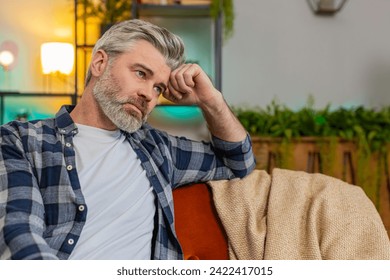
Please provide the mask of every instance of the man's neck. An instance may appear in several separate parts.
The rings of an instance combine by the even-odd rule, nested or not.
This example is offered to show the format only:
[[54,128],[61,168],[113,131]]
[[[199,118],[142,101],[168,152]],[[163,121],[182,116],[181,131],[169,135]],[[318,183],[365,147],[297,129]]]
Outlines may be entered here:
[[79,102],[74,109],[70,114],[74,122],[81,124],[95,127],[107,130],[116,130],[117,128],[107,117],[104,113],[94,97],[91,91],[85,90]]

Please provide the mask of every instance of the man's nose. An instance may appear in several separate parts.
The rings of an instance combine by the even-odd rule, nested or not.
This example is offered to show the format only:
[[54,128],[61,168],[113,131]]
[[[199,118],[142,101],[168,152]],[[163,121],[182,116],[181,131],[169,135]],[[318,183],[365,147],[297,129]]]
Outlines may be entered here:
[[139,96],[144,98],[145,100],[149,102],[150,101],[153,99],[154,91],[153,92],[153,87],[148,86],[144,86],[138,90],[138,94]]

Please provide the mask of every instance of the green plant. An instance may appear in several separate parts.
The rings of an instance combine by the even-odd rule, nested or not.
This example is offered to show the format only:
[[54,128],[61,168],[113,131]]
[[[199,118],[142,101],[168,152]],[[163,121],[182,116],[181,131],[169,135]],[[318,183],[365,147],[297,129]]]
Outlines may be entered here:
[[354,140],[358,141],[360,146],[367,152],[371,152],[384,151],[386,144],[390,143],[390,106],[379,109],[372,109],[361,106],[356,108],[341,108],[331,111],[329,105],[321,109],[314,109],[313,105],[309,102],[305,107],[295,111],[274,101],[264,109],[258,107],[252,108],[235,107],[233,110],[240,121],[250,134],[260,136],[279,137],[289,139],[306,136],[333,137],[338,137],[347,140]]
[[331,110],[329,105],[321,109],[314,109],[314,99],[309,99],[307,105],[300,109],[295,111],[274,101],[265,108],[232,108],[237,117],[251,135],[256,136],[279,138],[284,145],[280,146],[281,157],[289,158],[287,142],[304,137],[316,137],[323,163],[323,168],[331,176],[337,139],[355,143],[357,147],[356,157],[356,183],[362,187],[379,208],[379,186],[382,180],[383,169],[388,177],[388,150],[390,146],[390,106],[377,109],[367,108],[362,106],[353,108],[340,108]]
[[[78,0],[77,3],[82,5],[85,9],[81,16],[86,18],[95,17],[100,19],[102,25],[108,25],[131,18],[131,0]],[[230,38],[233,34],[234,28],[234,21],[235,17],[233,0],[211,0],[211,4],[210,13],[212,17],[217,18],[221,13],[223,16],[223,25],[224,39],[226,40]]]
[[211,15],[215,18],[219,17],[220,12],[223,16],[224,38],[226,40],[230,38],[233,34],[234,28],[234,21],[235,17],[233,0],[211,0]]
[[93,17],[97,17],[100,21],[101,25],[108,25],[131,18],[131,0],[78,0],[78,4],[81,4],[83,8],[82,14],[81,16],[88,18]]

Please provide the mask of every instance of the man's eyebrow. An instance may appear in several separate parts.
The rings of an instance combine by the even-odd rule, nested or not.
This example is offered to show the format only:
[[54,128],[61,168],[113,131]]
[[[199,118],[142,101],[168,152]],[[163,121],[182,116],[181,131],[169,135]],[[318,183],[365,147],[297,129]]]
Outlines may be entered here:
[[137,63],[133,65],[133,68],[137,68],[137,67],[141,68],[145,71],[148,72],[149,75],[153,76],[154,74],[154,73],[150,68],[145,65],[140,63]]
[[[133,68],[137,68],[137,67],[141,68],[151,76],[155,75],[154,74],[153,70],[148,67],[145,65],[141,63],[135,63],[133,66]],[[167,85],[164,83],[158,83],[157,85],[163,88],[164,93],[165,92],[167,88]]]

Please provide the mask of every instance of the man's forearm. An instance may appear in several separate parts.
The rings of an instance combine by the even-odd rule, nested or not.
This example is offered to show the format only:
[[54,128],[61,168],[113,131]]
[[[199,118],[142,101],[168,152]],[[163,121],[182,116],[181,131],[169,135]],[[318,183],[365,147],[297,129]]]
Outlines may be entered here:
[[233,113],[223,98],[221,93],[217,93],[221,96],[217,100],[217,102],[211,106],[200,106],[201,108],[211,134],[223,140],[231,142],[238,142],[242,141],[246,138],[247,134],[246,130],[244,128]]

